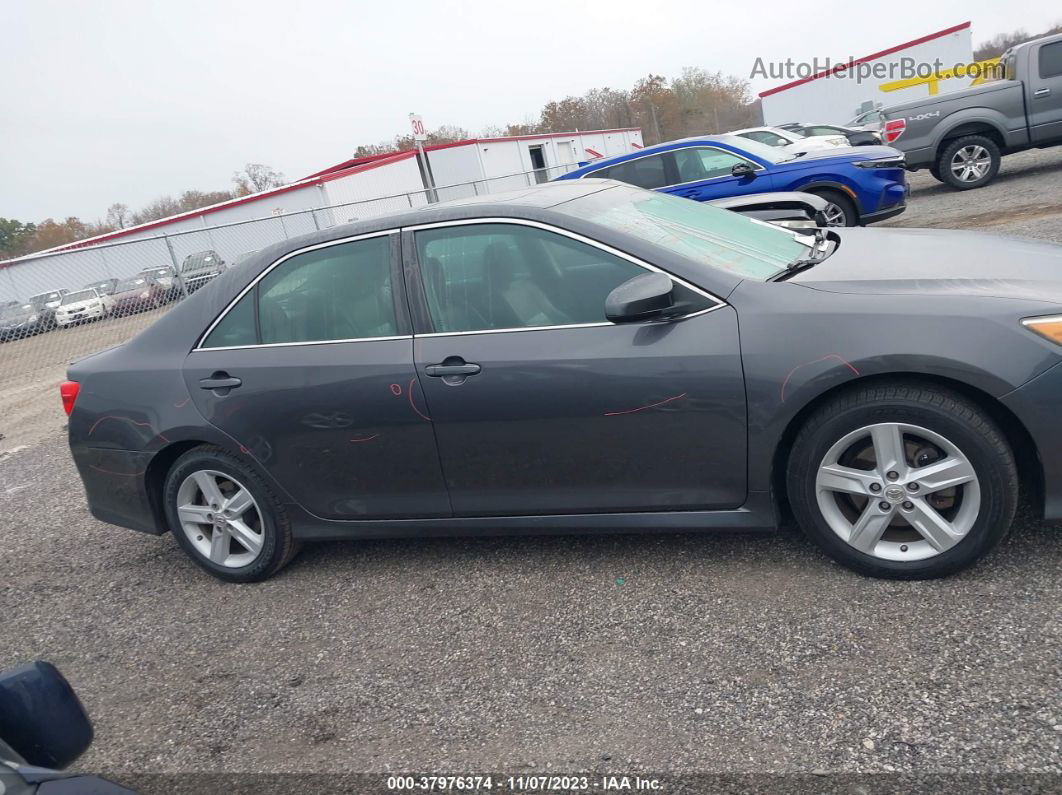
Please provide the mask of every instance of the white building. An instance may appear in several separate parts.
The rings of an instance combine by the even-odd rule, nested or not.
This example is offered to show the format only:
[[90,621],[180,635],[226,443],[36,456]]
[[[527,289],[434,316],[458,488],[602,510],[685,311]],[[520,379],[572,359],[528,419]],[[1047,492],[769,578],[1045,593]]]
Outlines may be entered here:
[[944,92],[968,87],[974,78],[964,76],[935,81],[932,86],[923,79],[932,74],[951,71],[955,67],[972,63],[971,23],[968,21],[839,65],[832,65],[816,73],[770,89],[760,93],[764,123],[770,125],[798,122],[843,124],[866,111],[926,96],[930,92]]

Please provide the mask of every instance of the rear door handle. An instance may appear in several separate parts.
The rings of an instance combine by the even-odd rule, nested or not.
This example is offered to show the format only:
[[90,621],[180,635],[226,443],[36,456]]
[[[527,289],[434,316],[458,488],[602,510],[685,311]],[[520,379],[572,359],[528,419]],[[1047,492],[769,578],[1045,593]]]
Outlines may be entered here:
[[215,372],[210,377],[199,380],[201,389],[210,390],[218,390],[220,394],[227,394],[229,390],[236,388],[242,385],[242,380],[231,376],[227,373],[223,372]]
[[1036,97],[1048,96],[1051,92],[1051,88],[1042,88],[1035,90],[1033,96]]

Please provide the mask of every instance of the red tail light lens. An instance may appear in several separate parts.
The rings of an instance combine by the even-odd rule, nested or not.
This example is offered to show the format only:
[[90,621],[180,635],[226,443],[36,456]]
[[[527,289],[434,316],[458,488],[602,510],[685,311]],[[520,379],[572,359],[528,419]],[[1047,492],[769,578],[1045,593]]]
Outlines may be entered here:
[[906,127],[906,119],[887,120],[884,129],[884,136],[886,143],[891,143],[897,140],[903,133]]
[[80,384],[72,381],[64,381],[60,386],[60,393],[65,413],[69,416],[73,409],[79,393]]

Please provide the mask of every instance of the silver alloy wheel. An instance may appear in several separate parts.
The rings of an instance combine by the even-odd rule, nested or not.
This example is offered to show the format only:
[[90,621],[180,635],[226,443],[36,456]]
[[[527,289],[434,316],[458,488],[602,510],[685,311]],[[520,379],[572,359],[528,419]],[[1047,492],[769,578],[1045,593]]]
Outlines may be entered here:
[[840,227],[847,226],[847,218],[844,209],[835,203],[828,202],[823,211],[827,227]]
[[841,539],[863,554],[890,561],[919,561],[939,555],[959,543],[972,528],[980,510],[980,485],[974,467],[958,447],[944,437],[928,429],[901,423],[881,423],[860,428],[844,436],[827,451],[816,475],[816,501],[826,523]]
[[177,491],[177,512],[182,530],[196,549],[213,563],[229,568],[240,568],[253,563],[260,553],[264,544],[262,516],[256,502],[248,490],[230,475],[215,470],[200,470],[186,477]]
[[964,182],[974,182],[984,177],[988,172],[991,166],[991,157],[987,149],[981,145],[971,144],[960,149],[953,155],[950,167],[956,178]]

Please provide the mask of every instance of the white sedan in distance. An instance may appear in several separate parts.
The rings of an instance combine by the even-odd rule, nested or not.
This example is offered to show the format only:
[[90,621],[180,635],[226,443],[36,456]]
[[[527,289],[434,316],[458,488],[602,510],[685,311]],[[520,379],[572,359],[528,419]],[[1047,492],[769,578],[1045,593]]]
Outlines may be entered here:
[[58,326],[66,327],[107,316],[111,312],[112,300],[110,296],[100,294],[97,290],[91,288],[67,293],[56,310],[55,318]]
[[810,151],[849,145],[847,138],[842,134],[806,136],[798,132],[769,126],[738,130],[728,134],[746,138],[779,148],[795,156],[802,155]]

